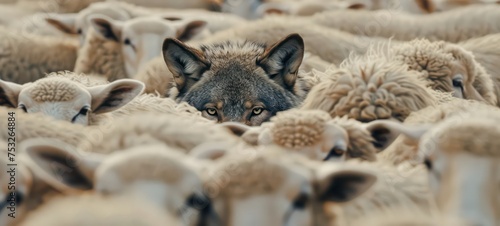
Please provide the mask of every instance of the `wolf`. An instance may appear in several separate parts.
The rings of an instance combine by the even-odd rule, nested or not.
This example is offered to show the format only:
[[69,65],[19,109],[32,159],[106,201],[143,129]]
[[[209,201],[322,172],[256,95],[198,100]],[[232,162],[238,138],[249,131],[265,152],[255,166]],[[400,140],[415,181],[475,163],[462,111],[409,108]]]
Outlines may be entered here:
[[257,126],[268,120],[278,112],[298,106],[304,98],[306,91],[304,82],[299,75],[299,70],[304,54],[304,42],[300,34],[291,34],[271,46],[259,43],[242,40],[234,40],[206,45],[201,45],[199,50],[187,45],[173,38],[166,39],[163,44],[163,58],[173,76],[173,85],[169,97],[174,99],[178,102],[186,102],[198,109],[204,117],[221,123],[230,121],[242,123],[251,126]]

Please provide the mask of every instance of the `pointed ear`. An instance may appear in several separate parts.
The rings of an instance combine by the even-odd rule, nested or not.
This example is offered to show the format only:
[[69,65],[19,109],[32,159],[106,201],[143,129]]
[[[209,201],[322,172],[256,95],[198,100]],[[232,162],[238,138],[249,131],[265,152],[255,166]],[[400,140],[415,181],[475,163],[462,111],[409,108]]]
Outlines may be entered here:
[[374,140],[373,143],[375,147],[379,150],[379,152],[384,150],[393,143],[400,134],[404,134],[409,138],[413,140],[418,141],[424,133],[425,134],[432,126],[430,125],[406,125],[402,123],[389,120],[376,120],[369,123],[365,124],[365,128],[370,132]]
[[120,43],[123,27],[123,23],[120,21],[114,20],[106,16],[102,15],[95,15],[97,16],[92,16],[89,20],[91,25],[95,30],[102,38],[112,40]]
[[210,65],[205,59],[202,52],[188,46],[176,39],[168,38],[163,42],[163,56],[164,60],[168,67],[169,71],[173,74],[174,82],[180,94],[184,93],[194,84],[199,80],[204,71],[209,69]]
[[206,27],[207,23],[206,21],[198,20],[190,20],[186,21],[180,21],[177,25],[177,39],[183,41],[187,41],[191,39],[202,32]]
[[8,107],[17,108],[18,104],[18,97],[22,89],[22,85],[10,82],[7,82],[0,79],[0,106],[4,106]]
[[56,139],[42,138],[36,138],[23,141],[20,145],[21,152],[26,154],[27,162],[32,170],[34,176],[63,193],[77,193],[83,191],[92,189],[93,185],[92,181],[93,175],[97,167],[101,164],[104,159],[103,155],[79,152],[72,146]]
[[304,42],[302,38],[299,34],[292,34],[267,49],[257,60],[257,64],[263,68],[270,77],[270,78],[287,89],[292,90],[297,79],[298,70],[302,62],[304,54]]
[[49,14],[47,18],[45,18],[48,24],[52,25],[53,26],[61,31],[66,33],[69,34],[77,34],[76,24],[76,20],[77,14],[75,13],[70,13],[68,14]]
[[91,105],[92,112],[98,114],[113,111],[127,104],[144,91],[145,87],[144,83],[136,80],[130,79],[120,79],[108,84],[87,88],[92,97],[92,107]]
[[324,164],[317,173],[318,176],[316,180],[317,188],[317,194],[319,195],[319,199],[324,202],[338,202],[338,203],[351,201],[364,193],[372,187],[377,180],[376,175],[364,170],[354,168],[350,169],[351,167],[343,169],[337,169],[329,163],[324,163]]

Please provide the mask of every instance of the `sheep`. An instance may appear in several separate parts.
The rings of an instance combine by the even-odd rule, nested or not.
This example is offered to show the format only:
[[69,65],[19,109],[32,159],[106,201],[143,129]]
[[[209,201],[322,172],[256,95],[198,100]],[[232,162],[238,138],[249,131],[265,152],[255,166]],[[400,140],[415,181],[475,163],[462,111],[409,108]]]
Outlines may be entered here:
[[4,28],[0,28],[0,36],[2,36],[2,48],[0,63],[2,70],[0,73],[0,79],[16,83],[22,84],[35,81],[47,73],[65,70],[73,70],[77,56],[77,45],[74,40],[49,37],[45,37],[17,32]]
[[441,41],[435,42],[431,42],[425,39],[417,39],[412,41],[393,46],[389,51],[392,58],[395,61],[401,62],[408,65],[409,69],[419,71],[430,82],[433,89],[445,92],[453,92],[453,96],[466,99],[472,99],[495,105],[499,105],[495,90],[494,83],[490,75],[485,70],[474,58],[472,53],[457,45]]
[[99,225],[118,226],[116,225],[127,226],[158,226],[169,225],[178,226],[182,225],[180,219],[172,214],[167,214],[152,204],[135,197],[108,197],[99,195],[87,194],[79,195],[60,197],[54,198],[29,215],[19,226],[30,226],[41,225],[64,226]]
[[120,80],[110,83],[99,77],[90,77],[87,75],[74,73],[68,71],[64,72],[57,72],[49,74],[45,77],[34,82],[23,85],[7,82],[0,80],[0,86],[4,94],[2,97],[2,104],[16,108],[20,108],[29,113],[38,112],[42,112],[57,119],[85,125],[94,125],[109,118],[109,114],[103,114],[117,109],[125,105],[142,92],[144,88],[144,84],[138,81],[127,79]]
[[500,75],[499,71],[500,69],[497,65],[497,63],[500,59],[500,51],[497,44],[500,43],[500,34],[491,34],[483,37],[475,38],[464,41],[457,44],[473,53],[476,61],[480,63],[486,70],[490,75],[493,81],[495,92],[498,100],[500,97]]
[[410,211],[396,209],[383,213],[376,211],[356,220],[350,225],[355,226],[362,226],[366,225],[377,226],[394,226],[398,225],[411,226],[466,226],[466,224],[456,219],[449,219],[449,217],[445,217],[438,213],[433,213],[429,214],[425,213],[417,213]]
[[[469,39],[495,33],[500,32],[500,26],[493,22],[499,20],[498,15],[500,15],[500,7],[495,5],[490,6],[476,5],[462,8],[441,13],[426,15],[411,15],[389,10],[368,12],[351,10],[327,12],[317,14],[311,17],[309,22],[323,26],[337,29],[359,35],[365,35],[371,37],[377,36],[378,37],[393,38],[397,40],[405,41],[409,41],[416,38],[426,38],[432,41],[437,41],[441,40],[455,43]],[[477,26],[478,22],[482,26]]]
[[101,1],[103,0],[83,0],[77,1],[67,0],[51,1],[29,0],[21,0],[17,2],[17,7],[26,8],[36,11],[43,12],[48,12],[71,13],[76,13],[83,9],[87,7],[91,4],[95,2]]
[[[288,152],[270,147],[258,147],[230,152],[216,159],[209,165],[205,176],[207,180],[205,186],[206,193],[212,202],[218,221],[210,222],[219,225],[284,225],[288,222],[299,225],[341,225],[343,219],[355,219],[373,211],[397,208],[426,213],[433,203],[428,191],[425,168],[405,172],[380,163],[354,163],[337,164],[329,162],[321,163],[309,161],[302,156],[292,155]],[[251,221],[244,217],[250,213],[252,217]],[[229,207],[232,211],[224,211]]]
[[[490,111],[495,112],[499,110],[496,107],[484,104],[473,100],[453,99],[451,101],[437,105],[427,107],[415,112],[413,112],[408,116],[404,122],[406,126],[416,126],[422,124],[436,124],[452,116],[466,113],[472,111]],[[418,150],[419,146],[417,142],[414,142],[411,137],[403,136],[399,136],[394,142],[378,155],[379,158],[392,163],[395,165],[400,165],[407,162],[413,162],[418,161]]]
[[[472,225],[498,225],[500,221],[499,195],[496,191],[499,181],[498,175],[499,151],[498,137],[500,132],[496,125],[500,122],[500,111],[496,108],[494,109],[484,107],[450,115],[441,114],[440,118],[445,117],[441,122],[431,124],[427,123],[419,126],[403,126],[395,127],[403,134],[418,144],[417,164],[424,163],[429,172],[429,183],[433,195],[441,212],[447,216],[456,217]],[[470,134],[475,134],[474,138],[470,139]]]
[[276,145],[289,151],[299,153],[312,159],[320,161],[347,160],[353,158],[357,158],[368,161],[375,161],[377,153],[384,150],[384,148],[390,145],[391,140],[384,140],[382,136],[377,136],[381,130],[385,132],[386,128],[371,126],[346,117],[337,117],[332,119],[328,112],[317,110],[303,110],[293,109],[284,112],[280,112],[268,122],[263,124],[259,127],[249,127],[239,123],[227,122],[221,125],[229,128],[251,145]]
[[340,66],[338,70],[327,70],[324,74],[329,78],[319,83],[310,91],[300,107],[305,110],[312,109],[319,109],[329,112],[332,117],[341,117],[346,115],[350,118],[364,122],[368,122],[379,119],[393,119],[402,122],[412,112],[450,100],[452,95],[427,88],[427,82],[415,71],[409,71],[406,65],[393,61],[385,54],[380,54],[371,50],[366,55],[358,56],[353,55]]
[[280,37],[296,32],[303,37],[305,44],[305,51],[309,52],[334,65],[338,65],[353,52],[359,54],[364,54],[370,43],[385,43],[389,40],[381,38],[372,38],[357,36],[344,32],[332,29],[325,29],[324,27],[295,18],[290,18],[270,17],[260,20],[246,23],[245,26],[233,28],[215,33],[208,38],[200,41],[194,41],[191,43],[195,46],[200,43],[205,44],[220,42],[222,40],[237,39],[237,38],[269,44],[279,41]]

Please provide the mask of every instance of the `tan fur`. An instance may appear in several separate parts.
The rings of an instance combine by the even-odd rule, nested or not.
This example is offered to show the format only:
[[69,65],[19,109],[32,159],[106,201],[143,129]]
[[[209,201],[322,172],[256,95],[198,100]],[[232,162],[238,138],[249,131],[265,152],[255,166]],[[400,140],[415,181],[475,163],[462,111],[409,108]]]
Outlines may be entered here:
[[345,116],[343,117],[337,117],[333,118],[331,122],[343,128],[348,133],[349,143],[348,150],[350,157],[354,158],[358,157],[362,159],[372,161],[376,159],[375,155],[378,151],[373,144],[373,139],[370,133],[363,126],[360,122],[356,120],[350,119]]
[[[393,50],[394,59],[402,62],[408,65],[411,70],[415,70],[421,72],[424,77],[431,82],[431,88],[445,92],[452,92],[453,88],[450,82],[454,75],[458,73],[464,75],[464,83],[472,85],[485,100],[488,104],[497,105],[497,99],[494,92],[493,83],[491,77],[485,70],[474,58],[473,54],[457,45],[441,41],[437,42],[431,42],[425,39],[419,39],[393,46]],[[464,68],[457,68],[456,62]]]
[[154,93],[158,92],[161,96],[168,97],[170,91],[173,86],[173,77],[167,66],[164,61],[163,57],[159,57],[152,60],[146,65],[144,70],[139,72],[139,73],[133,77],[138,80],[143,82],[146,86],[145,93]]
[[350,118],[362,121],[372,121],[378,119],[388,119],[392,118],[397,120],[402,121],[412,112],[438,103],[442,98],[440,94],[427,88],[424,80],[418,78],[418,73],[414,71],[407,71],[406,66],[392,62],[383,54],[370,54],[360,57],[352,57],[341,65],[339,70],[329,70],[325,72],[330,79],[322,82],[312,89],[304,101],[302,109],[320,109],[329,112],[332,117],[347,115]]
[[[472,38],[500,32],[500,26],[494,22],[500,20],[500,8],[495,5],[488,6],[477,5],[479,6],[471,6],[445,12],[426,15],[415,15],[398,12],[397,10],[365,11],[356,11],[352,10],[324,12],[311,17],[311,22],[320,25],[341,30],[347,32],[358,35],[365,35],[371,37],[378,37],[393,38],[397,40],[408,41],[418,38],[425,38],[435,41],[442,40],[450,42],[460,42]],[[481,23],[481,27],[476,25]]]
[[164,98],[158,95],[152,94],[145,94],[137,97],[129,103],[123,107],[116,110],[111,113],[115,118],[129,115],[142,113],[149,112],[155,112],[160,113],[180,115],[191,116],[201,116],[201,112],[192,106],[184,102],[180,103],[176,103],[173,99],[168,98]]

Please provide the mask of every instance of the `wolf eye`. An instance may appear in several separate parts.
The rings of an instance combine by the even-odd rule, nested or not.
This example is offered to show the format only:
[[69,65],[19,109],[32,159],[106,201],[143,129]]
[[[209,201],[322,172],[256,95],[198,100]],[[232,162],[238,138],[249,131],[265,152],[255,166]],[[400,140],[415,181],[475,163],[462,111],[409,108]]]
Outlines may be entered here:
[[263,111],[264,109],[260,107],[257,107],[253,109],[252,112],[253,115],[260,115]]
[[207,108],[206,111],[209,115],[214,116],[218,115],[217,114],[217,110],[214,108]]
[[23,104],[19,104],[18,108],[23,110],[23,111],[27,113],[27,109],[25,105]]

